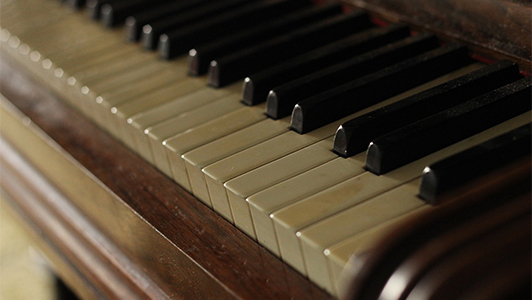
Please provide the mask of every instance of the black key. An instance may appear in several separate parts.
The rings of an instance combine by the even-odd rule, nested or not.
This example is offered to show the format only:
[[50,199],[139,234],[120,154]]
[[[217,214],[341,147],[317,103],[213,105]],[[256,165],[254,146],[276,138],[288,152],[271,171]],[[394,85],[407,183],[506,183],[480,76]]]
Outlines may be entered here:
[[409,35],[409,27],[402,25],[391,25],[386,28],[377,27],[348,37],[324,46],[310,52],[294,58],[282,64],[272,67],[249,76],[244,80],[243,93],[243,103],[250,105],[254,105],[266,101],[269,91],[276,87],[301,77],[318,71],[340,62],[345,61],[358,55],[399,40],[405,38]]
[[531,87],[532,83],[531,78],[528,77],[471,100],[422,120],[375,139],[368,147],[366,163],[366,169],[378,175],[388,172],[455,143],[530,110],[531,106],[532,91]]
[[153,21],[175,14],[182,12],[208,2],[209,0],[184,0],[177,2],[165,3],[149,10],[136,13],[128,17],[125,22],[126,28],[126,39],[132,42],[137,42],[140,38],[143,26]]
[[194,75],[201,75],[207,72],[211,61],[220,57],[242,49],[243,45],[247,47],[257,44],[263,41],[293,30],[341,13],[342,9],[341,5],[337,3],[333,3],[325,6],[313,6],[300,12],[291,14],[276,21],[266,23],[257,27],[245,30],[226,38],[218,39],[207,44],[196,47],[189,52],[190,57],[189,64],[189,74]]
[[136,13],[140,11],[150,9],[162,3],[168,2],[173,0],[124,0],[113,3],[107,3],[101,6],[100,18],[103,25],[107,27],[112,27],[123,24],[126,18],[132,14]]
[[79,9],[86,5],[86,1],[84,0],[66,0],[65,3],[69,6],[74,9]]
[[226,0],[224,1],[212,1],[208,4],[205,4],[200,7],[195,8],[166,17],[162,19],[151,22],[143,27],[142,38],[142,44],[145,49],[150,50],[154,50],[157,48],[160,36],[167,31],[177,28],[184,28],[196,22],[200,22],[208,18],[215,17],[221,12],[226,12],[237,7],[247,5],[254,1],[248,0]]
[[267,1],[261,1],[220,15],[186,28],[180,28],[166,32],[160,36],[158,47],[159,55],[166,59],[171,59],[188,52],[192,48],[217,38],[224,36],[228,36],[240,31],[256,26],[269,21],[275,18],[283,17],[283,14],[289,13],[310,4],[307,0],[288,0],[284,1],[272,0]]
[[114,3],[119,1],[121,0],[87,0],[86,2],[87,14],[91,19],[98,20],[100,19],[100,14],[102,5],[109,3]]
[[242,78],[257,71],[279,63],[323,45],[342,38],[354,33],[368,28],[372,26],[366,13],[356,13],[352,14],[346,14],[321,22],[317,24],[279,37],[274,39],[221,58],[211,62],[208,76],[210,86],[220,87]]
[[531,131],[531,124],[527,124],[479,145],[435,163],[425,168],[421,181],[419,196],[426,201],[432,204],[440,204],[440,196],[444,193],[464,185],[473,180],[526,157],[531,155],[532,148]]
[[417,36],[408,38],[385,46],[362,55],[353,57],[349,59],[297,79],[276,87],[271,90],[267,98],[266,114],[273,119],[279,119],[290,115],[298,102],[371,73],[433,49],[439,46],[439,42],[435,37],[428,34],[422,34]]
[[348,157],[367,150],[369,143],[375,138],[429,116],[438,112],[479,96],[521,78],[518,67],[515,63],[507,61],[500,61],[491,65],[423,92],[351,120],[341,125],[336,133],[334,143],[334,151],[344,157]]
[[300,133],[305,133],[344,117],[429,81],[472,62],[465,47],[450,44],[399,63],[382,70],[363,77],[299,102],[294,108],[291,121],[291,128]]

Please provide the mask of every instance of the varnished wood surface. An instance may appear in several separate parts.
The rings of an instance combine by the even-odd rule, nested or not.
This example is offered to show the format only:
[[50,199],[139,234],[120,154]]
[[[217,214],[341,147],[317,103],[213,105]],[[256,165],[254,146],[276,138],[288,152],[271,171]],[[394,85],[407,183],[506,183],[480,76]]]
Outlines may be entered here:
[[[364,261],[364,265],[360,268],[354,277],[350,289],[342,299],[375,299],[388,279],[391,272],[419,245],[437,238],[439,234],[450,228],[460,229],[466,220],[477,219],[478,215],[483,214],[487,215],[491,211],[497,213],[508,207],[511,207],[500,217],[503,218],[528,212],[528,224],[530,224],[530,209],[531,161],[529,156],[523,160],[486,175],[464,187],[448,193],[442,205],[431,211],[420,215],[402,224],[393,232],[384,237],[375,246],[373,251],[362,257],[352,259],[353,266],[357,264],[356,260]],[[495,218],[490,214],[490,223]]]
[[[17,215],[23,226],[30,235],[33,243],[46,257],[51,263],[55,273],[63,279],[82,299],[149,299],[147,293],[127,279],[116,267],[113,262],[121,260],[116,250],[112,253],[116,256],[104,258],[99,250],[95,250],[89,241],[97,239],[99,243],[106,242],[96,230],[84,220],[84,216],[76,212],[66,198],[5,141],[0,138],[0,164],[2,171],[0,175],[0,186],[7,197],[7,201],[12,211]],[[137,268],[133,265],[128,265],[129,268]],[[106,243],[106,248],[111,245]]]
[[421,0],[341,0],[344,2],[371,11],[388,19],[404,22],[429,31],[437,33],[445,39],[454,39],[466,43],[476,52],[489,59],[509,58],[520,62],[521,68],[524,72],[530,73],[532,56],[532,21],[532,2],[528,0],[517,0],[513,1],[505,0],[447,0],[443,1]]
[[[211,295],[221,298],[266,299],[276,298],[325,299],[329,297],[253,242],[140,159],[108,137],[69,108],[44,93],[19,77],[12,77],[13,70],[2,61],[3,83],[12,82],[1,88],[12,99],[14,104],[26,114],[56,142],[93,174],[117,196],[116,209],[109,212],[98,214],[98,203],[76,203],[80,209],[84,210],[117,244],[130,257],[166,292],[174,298],[199,298],[200,290],[211,289]],[[399,20],[439,33],[444,36],[467,42],[489,58],[509,57],[519,60],[524,72],[530,72],[530,3],[526,1],[486,1],[474,0],[466,3],[454,1],[401,1],[381,1],[343,0],[373,11],[390,19]],[[143,239],[142,234],[161,231],[155,240]],[[125,213],[127,217],[112,214],[123,212],[122,204],[133,209]],[[100,225],[107,219],[111,219],[107,226]],[[144,221],[139,216],[148,221],[143,225],[138,225]],[[450,8],[449,3],[456,5]]]
[[[173,299],[215,298],[262,299],[333,299],[294,271],[198,201],[177,185],[96,127],[79,114],[52,96],[40,85],[32,81],[6,58],[2,57],[1,62],[2,92],[23,114],[27,116],[70,156],[95,177],[96,182],[101,183],[111,192],[109,199],[116,197],[117,201],[107,204],[111,210],[106,212],[104,207],[98,207],[99,198],[84,202],[78,201],[75,205],[82,211],[152,280]],[[66,187],[70,194],[75,194],[75,187]],[[154,236],[143,236],[148,233]]]

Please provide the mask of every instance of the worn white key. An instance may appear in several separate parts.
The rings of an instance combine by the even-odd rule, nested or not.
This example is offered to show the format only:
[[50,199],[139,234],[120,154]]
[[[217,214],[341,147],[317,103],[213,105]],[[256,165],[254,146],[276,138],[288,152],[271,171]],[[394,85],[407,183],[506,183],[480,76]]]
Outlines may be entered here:
[[[117,57],[122,57],[127,53],[137,50],[130,45],[127,47],[121,47],[122,44],[106,35],[91,40],[95,45],[89,45],[73,47],[68,47],[64,50],[56,51],[49,55],[40,48],[30,53],[30,59],[34,64],[37,69],[35,74],[48,81],[48,85],[70,100],[70,95],[68,81],[68,77],[79,70],[104,64],[117,59]],[[80,101],[69,101],[79,107],[85,112],[85,108]],[[114,35],[109,36],[114,38]]]
[[210,199],[202,169],[207,166],[213,163],[271,138],[279,135],[289,130],[290,118],[286,118],[279,120],[265,119],[259,122],[193,150],[182,155],[185,162],[187,172],[193,194],[205,203],[210,203]]
[[[110,78],[103,78],[97,77],[85,83],[90,90],[95,94],[99,94],[115,90],[117,88],[131,88],[131,86],[126,87],[125,85],[127,85],[141,79],[153,77],[153,75],[165,69],[164,66],[159,64],[150,62],[150,63],[131,69],[127,68],[127,72],[124,72]],[[136,56],[138,52],[136,53],[132,53],[126,56]]]
[[22,43],[18,37],[12,34],[6,29],[2,29],[2,35],[1,37],[3,41],[0,45],[2,50],[18,63],[24,66],[30,70],[32,69],[31,62],[27,60],[28,54],[26,54],[26,49],[30,54],[33,50],[26,44]]
[[0,45],[2,45],[2,50],[6,52],[10,57],[25,67],[29,70],[35,70],[35,65],[32,61],[27,59],[33,51],[30,46],[22,42],[17,36],[12,34],[7,30],[3,30],[3,37],[8,39]]
[[[106,43],[100,43],[100,46],[92,48],[85,48],[84,50],[80,50],[78,54],[70,56],[58,61],[53,56],[62,57],[61,53],[49,56],[43,56],[42,63],[41,63],[44,73],[42,76],[52,78],[51,86],[62,93],[68,94],[69,85],[68,84],[68,79],[71,75],[76,73],[81,70],[94,66],[104,65],[116,60],[120,57],[127,55],[136,50],[132,48],[124,48],[120,47],[121,44],[116,42],[110,42]],[[114,50],[118,47],[122,50]]]
[[[18,36],[23,41],[30,44],[30,46],[39,48],[40,51],[47,54],[57,50],[57,48],[54,49],[54,43],[64,44],[64,41],[68,39],[68,37],[71,33],[75,33],[78,28],[70,27],[78,25],[82,26],[79,19],[74,14],[62,14],[50,19],[45,18],[41,19],[38,23],[26,24],[22,27],[18,27],[15,25],[10,26],[9,23],[5,28],[9,28],[13,35]],[[84,38],[82,35],[80,38]]]
[[[17,36],[25,43],[28,43],[34,50],[38,50],[42,55],[47,56],[56,53],[65,53],[64,59],[70,54],[72,49],[78,44],[91,40],[97,40],[100,36],[114,37],[113,32],[103,31],[94,24],[81,20],[78,15],[67,11],[60,12],[53,10],[48,14],[43,14],[35,15],[28,11],[23,21],[14,23],[8,22],[5,28],[9,29],[12,35]],[[98,45],[89,45],[89,49]]]
[[388,192],[382,194],[358,205],[345,210],[322,221],[314,224],[299,231],[295,234],[300,238],[303,255],[308,277],[314,282],[327,291],[332,292],[333,288],[329,277],[327,261],[324,253],[325,249],[350,237],[425,205],[425,202],[417,197],[417,193],[419,189],[420,177]]
[[[275,185],[251,196],[246,199],[249,205],[255,233],[259,243],[278,256],[280,256],[277,240],[272,219],[270,218],[270,214],[299,200],[309,196],[364,172],[363,166],[364,164],[365,153],[361,154],[364,158],[360,159],[356,156],[348,159],[338,158],[326,163],[306,172]],[[355,159],[361,161],[356,163]]]
[[[137,72],[143,73],[143,68],[145,74],[150,75],[149,71],[144,68],[151,68],[159,70],[169,69],[174,71],[177,74],[181,74],[184,78],[187,65],[186,59],[180,58],[169,62],[159,60],[158,56],[154,53],[143,51],[134,46],[135,51],[130,52],[126,55],[122,55],[120,59],[111,61],[103,65],[91,66],[84,69],[74,75],[73,74],[75,81],[69,80],[69,84],[72,85],[77,82],[81,83],[80,89],[85,85],[93,88],[97,88],[99,84],[105,85],[116,80],[121,80],[119,76],[109,78],[109,75],[116,74],[120,74],[122,70],[129,69],[129,76],[133,76]],[[103,45],[106,42],[100,41]]]
[[[75,31],[61,33],[71,38],[67,38],[55,41],[54,42],[56,47],[51,47],[49,52],[43,47],[42,51],[44,55],[55,63],[61,65],[73,60],[80,62],[85,54],[97,51],[104,48],[111,44],[117,45],[121,42],[117,38],[122,31],[110,32],[98,30],[96,28],[84,26],[85,24],[79,23],[69,24],[67,26],[78,26]],[[75,39],[72,39],[72,35],[79,37]],[[40,45],[35,45],[33,46],[41,49]]]
[[[34,48],[39,49],[45,60],[49,60],[58,67],[71,74],[77,71],[84,70],[98,63],[105,60],[104,55],[113,55],[115,59],[119,59],[123,57],[125,53],[129,53],[137,50],[131,45],[124,45],[122,41],[118,40],[116,34],[102,35],[95,34],[94,38],[90,39],[86,39],[86,44],[82,47],[75,47],[74,42],[70,41],[70,45],[65,45],[62,50],[57,50],[60,48],[54,47],[48,51],[36,45]],[[94,53],[99,53],[102,58],[89,61],[85,59],[86,55],[94,55]],[[94,33],[94,30],[87,30],[80,33],[83,35],[89,35]],[[58,41],[56,46],[61,46],[60,42],[67,44],[69,40]],[[56,69],[50,68],[53,72]]]
[[88,53],[100,52],[101,57],[90,61],[82,60],[85,58],[83,57],[74,60],[70,59],[63,62],[59,61],[60,67],[64,69],[66,73],[73,74],[85,70],[88,68],[97,64],[105,63],[111,60],[120,59],[126,55],[130,55],[132,53],[138,53],[138,49],[132,45],[128,44],[124,44],[123,42],[112,39],[109,39],[105,45],[94,47],[94,49],[88,49]]
[[[34,70],[34,73],[46,82],[49,86],[62,95],[75,106],[83,110],[82,105],[74,98],[70,97],[70,93],[67,92],[67,87],[65,78],[67,74],[63,70],[63,69],[54,64],[51,60],[43,57],[39,51],[31,50],[29,57],[26,61],[31,64],[30,68]],[[83,60],[89,63],[94,63],[95,65],[107,62],[101,57],[105,52],[105,50],[87,53],[83,56]]]
[[[95,65],[73,75],[67,75],[67,93],[69,94],[68,98],[75,99],[79,102],[84,101],[89,102],[90,100],[88,95],[82,93],[83,89],[87,94],[89,91],[88,85],[90,87],[92,82],[109,81],[113,78],[118,77],[137,68],[143,68],[145,65],[153,63],[154,57],[140,53],[131,53],[118,60],[112,60],[106,63]],[[91,106],[89,110],[91,118],[94,118],[93,107]],[[88,102],[86,105],[89,106]]]
[[[71,11],[58,9],[58,4],[51,1],[38,1],[35,4],[24,1],[2,1],[0,9],[0,25],[3,28],[9,28],[13,30],[13,34],[16,35],[26,27],[34,27],[38,24],[49,19],[55,20],[56,19],[72,13]],[[49,11],[49,14],[43,14],[42,11]]]
[[[74,96],[80,99],[78,100],[88,106],[87,112],[100,126],[104,126],[105,120],[104,114],[110,109],[110,106],[103,107],[100,103],[104,103],[107,98],[112,98],[118,95],[124,91],[132,90],[132,83],[141,81],[164,69],[158,65],[149,63],[141,65],[139,68],[131,69],[127,68],[116,74],[108,78],[104,77],[94,79],[89,83],[86,84],[82,82],[74,86]],[[138,54],[134,52],[129,54],[135,56]],[[106,61],[109,62],[115,60],[112,58]]]
[[[64,75],[64,70],[56,66],[54,61],[57,59],[64,63],[71,58],[77,61],[77,65],[82,65],[82,62],[88,61],[85,56],[93,54],[95,50],[99,46],[89,46],[88,43],[98,39],[91,34],[98,36],[97,32],[83,25],[77,17],[73,16],[71,17],[66,17],[56,24],[47,26],[43,28],[36,28],[24,38],[28,42],[23,44],[24,48],[30,50],[20,53],[27,57],[25,64],[33,73],[41,78],[52,88],[64,96],[66,95],[62,89],[60,78]],[[73,41],[72,36],[80,35],[80,38]],[[100,56],[100,54],[93,57]]]
[[[86,70],[80,71],[71,71],[66,74],[76,73],[73,75],[68,75],[67,82],[69,88],[69,92],[72,98],[83,106],[84,113],[90,117],[99,124],[103,124],[104,117],[97,113],[99,108],[96,99],[103,93],[131,88],[131,82],[144,79],[143,78],[163,69],[162,67],[153,63],[153,60],[148,60],[140,63],[136,67],[120,65],[121,67],[107,73],[96,73],[102,69],[106,69],[117,61],[115,57],[111,55],[104,61],[94,65]],[[122,57],[127,61],[131,57],[143,56],[139,51],[132,51]],[[87,72],[90,77],[85,77],[84,72]]]
[[[88,25],[77,17],[63,20],[59,28],[53,31],[53,34],[49,29],[44,32],[42,36],[42,43],[38,41],[32,46],[40,50],[39,51],[47,58],[59,65],[64,66],[70,62],[74,61],[83,66],[87,66],[87,62],[83,60],[84,53],[90,53],[98,51],[112,44],[115,45],[114,51],[117,52],[123,43],[118,37],[123,34],[123,30],[107,31],[103,31],[92,24]],[[133,45],[128,45],[122,48],[134,49]],[[48,40],[51,34],[56,37],[52,40]],[[83,43],[83,47],[76,47],[78,43]],[[39,44],[47,44],[45,46]]]
[[[11,1],[6,5],[2,5],[2,9],[0,11],[0,25],[4,28],[9,29],[13,35],[21,35],[25,32],[40,27],[55,23],[63,18],[73,15],[79,18],[79,16],[73,12],[66,9],[58,9],[57,4],[52,1],[33,1],[30,3],[26,3],[22,1]],[[44,15],[43,11],[48,12]]]
[[208,104],[165,121],[147,129],[147,138],[150,144],[153,154],[155,165],[164,173],[171,177],[172,173],[163,143],[166,139],[206,122],[229,113],[242,107],[243,105],[240,101],[240,96],[230,95]]
[[127,119],[132,116],[155,107],[171,100],[191,93],[205,87],[205,81],[198,78],[186,78],[175,83],[164,86],[145,95],[140,97],[133,98],[127,101],[118,104],[111,108],[111,113],[114,114],[113,123],[111,127],[116,130],[115,133],[120,139],[125,141],[125,136],[124,132],[127,127]]
[[[244,107],[198,126],[187,130],[164,141],[167,157],[172,171],[172,175],[175,181],[191,192],[191,189],[184,161],[181,156],[191,150],[251,125],[265,119],[264,111],[265,103],[251,107]],[[204,203],[210,206],[210,203]]]
[[[80,52],[88,52],[91,48],[89,42],[97,39],[98,33],[93,30],[89,30],[79,22],[80,20],[75,16],[68,15],[61,18],[57,22],[49,23],[43,26],[34,25],[34,27],[28,28],[28,32],[24,34],[19,33],[18,37],[21,41],[32,49],[32,51],[37,50],[43,58],[48,58],[50,55],[57,54],[64,60],[69,57]],[[32,64],[31,68],[32,72],[37,72],[40,77],[43,70],[41,65],[36,64]],[[79,36],[79,38],[73,40],[71,35]]]
[[339,125],[335,123],[321,128],[305,135],[301,135],[292,131],[287,132],[262,143],[249,148],[208,166],[203,169],[213,208],[215,210],[230,222],[233,222],[232,213],[225,188],[224,183],[251,170],[273,161],[298,150],[309,145],[331,136]]
[[283,157],[269,164],[264,165],[241,176],[235,178],[225,183],[231,208],[233,220],[235,225],[254,239],[256,239],[255,233],[248,203],[246,202],[246,198],[251,195],[306,171],[339,157],[331,151],[333,144],[333,136],[322,141]]
[[161,63],[155,59],[157,58],[144,52],[137,52],[125,56],[118,60],[114,60],[104,64],[90,67],[68,77],[68,82],[69,86],[77,85],[80,90],[83,85],[90,85],[95,82],[106,80],[111,80],[115,75],[119,74],[125,69],[132,71],[139,68],[143,69],[145,64],[154,64]]
[[296,232],[345,209],[366,201],[373,197],[421,176],[424,166],[467,149],[512,129],[525,124],[530,121],[531,116],[529,112],[501,124],[420,159],[414,162],[383,175],[377,176],[369,172],[364,173],[321,192],[291,205],[272,214],[279,246],[283,260],[305,275],[305,266],[301,254],[301,249]]
[[427,212],[435,208],[429,205],[425,205],[398,217],[391,219],[386,222],[348,238],[328,248],[324,251],[327,261],[328,266],[327,270],[329,274],[332,288],[331,294],[338,296],[351,285],[352,275],[346,276],[346,273],[352,274],[353,270],[348,270],[347,264],[352,255],[361,255],[370,250],[387,234],[402,223],[416,216]]
[[320,128],[304,135],[300,135],[292,131],[286,133],[256,146],[252,147],[204,168],[205,177],[211,201],[214,209],[229,221],[233,222],[231,208],[224,185],[228,181],[234,178],[279,158],[326,138],[333,136],[339,125],[353,118],[373,110],[392,103],[440,84],[469,72],[470,68],[469,67],[447,74],[434,80],[388,99],[354,114]]
[[241,83],[236,83],[228,87],[221,89],[215,89],[208,87],[202,88],[194,92],[178,98],[158,106],[134,115],[128,118],[127,123],[132,127],[125,130],[124,134],[129,135],[126,139],[130,141],[137,152],[147,160],[153,163],[151,151],[144,132],[148,128],[180,114],[197,108],[226,96],[233,94],[238,95],[241,90]]
[[185,72],[186,58],[180,58],[173,61],[169,65],[154,59],[149,60],[147,64],[143,64],[142,68],[135,68],[131,69],[122,76],[118,76],[114,80],[112,84],[107,83],[104,79],[93,82],[89,86],[84,86],[88,91],[91,99],[95,99],[91,103],[96,102],[95,110],[97,114],[101,114],[98,111],[104,112],[105,117],[104,120],[109,121],[110,111],[112,107],[118,104],[133,100],[138,96],[145,94],[168,85],[177,84],[180,82],[188,80],[194,80],[187,77]]
[[154,72],[148,77],[144,76],[137,80],[130,81],[122,88],[105,92],[96,97],[95,113],[99,115],[100,120],[103,124],[102,125],[112,133],[115,134],[116,132],[113,127],[114,123],[112,120],[113,115],[111,109],[121,103],[123,103],[137,99],[167,85],[173,85],[177,81],[184,78],[183,76],[168,69],[165,69]]
[[[88,61],[85,59],[86,55],[93,55],[93,53],[98,53],[102,56],[114,56],[115,59],[120,59],[124,57],[124,53],[132,52],[136,50],[132,45],[128,45],[123,48],[124,44],[113,34],[98,35],[94,30],[87,30],[82,32],[82,35],[90,35],[95,34],[91,38],[84,39],[77,42],[69,41],[60,41],[66,45],[59,44],[55,46],[60,47],[63,49],[54,47],[53,50],[48,51],[37,46],[33,46],[40,51],[44,58],[49,60],[58,68],[62,68],[65,72],[69,71],[72,75],[77,70],[84,70],[94,65],[98,61]],[[75,45],[80,42],[84,44]]]

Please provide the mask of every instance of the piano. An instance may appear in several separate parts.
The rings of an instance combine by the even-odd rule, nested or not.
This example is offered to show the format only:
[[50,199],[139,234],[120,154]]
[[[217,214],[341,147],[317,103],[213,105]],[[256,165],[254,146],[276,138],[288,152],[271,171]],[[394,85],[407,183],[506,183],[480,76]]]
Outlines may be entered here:
[[[468,299],[530,298],[530,240],[531,2],[527,1],[379,1],[353,0],[341,2],[290,0],[159,1],[2,0],[0,4],[1,114],[1,188],[5,199],[62,279],[83,299],[436,299]],[[504,282],[488,276],[492,270],[504,275]],[[496,243],[484,256],[470,255]],[[458,266],[450,271],[442,266]]]

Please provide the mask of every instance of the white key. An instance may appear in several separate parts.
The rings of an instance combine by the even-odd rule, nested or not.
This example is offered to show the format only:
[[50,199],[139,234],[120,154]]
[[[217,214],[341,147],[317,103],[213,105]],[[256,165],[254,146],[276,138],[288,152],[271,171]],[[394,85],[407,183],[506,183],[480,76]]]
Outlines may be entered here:
[[100,45],[86,48],[82,53],[87,53],[86,55],[92,57],[89,59],[84,55],[79,56],[75,55],[72,57],[67,57],[59,58],[58,55],[51,55],[50,60],[65,71],[64,72],[70,75],[75,74],[95,65],[108,63],[110,61],[119,59],[131,53],[138,53],[138,49],[131,45],[123,43],[114,39],[109,39],[105,41],[99,41]]
[[[167,157],[172,171],[172,175],[175,181],[191,192],[191,189],[184,161],[181,156],[189,151],[222,137],[244,128],[265,119],[264,110],[264,104],[251,107],[243,107],[235,111],[210,121],[172,137],[164,141]],[[210,202],[204,204],[211,206]]]
[[97,103],[95,112],[100,119],[102,125],[112,133],[115,133],[114,128],[111,126],[115,124],[111,121],[112,116],[111,109],[117,105],[138,98],[166,85],[173,84],[178,80],[183,79],[183,76],[176,74],[170,70],[165,69],[163,70],[154,72],[150,75],[144,75],[137,80],[132,80],[125,83],[125,85],[120,88],[103,93],[96,97],[96,103]]
[[[115,50],[120,44],[118,43],[108,42],[106,43],[100,43],[100,47],[95,47],[86,51],[79,51],[83,55],[80,57],[74,56],[69,58],[69,60],[65,60],[58,62],[52,56],[44,57],[43,55],[42,66],[45,73],[43,76],[54,79],[51,86],[63,93],[70,94],[71,87],[68,83],[68,78],[82,70],[86,68],[106,65],[116,60],[118,56],[125,57],[136,50],[132,48],[119,48],[120,50],[109,53],[109,50]],[[77,104],[82,110],[86,114],[91,112],[89,104],[82,101]]]
[[212,102],[230,94],[239,94],[241,87],[241,83],[237,83],[222,89],[215,89],[207,87],[198,90],[194,92],[148,110],[131,116],[127,121],[132,128],[126,130],[125,134],[130,134],[131,136],[126,138],[133,142],[136,151],[147,160],[153,163],[153,159],[151,155],[151,149],[146,139],[144,131],[149,128],[170,118]]
[[185,162],[187,172],[193,194],[205,203],[210,203],[210,199],[202,169],[207,166],[213,163],[271,138],[279,135],[289,130],[288,128],[290,119],[286,118],[277,121],[270,119],[266,119],[252,125],[188,152],[182,155]]
[[134,115],[150,109],[180,97],[191,93],[205,87],[205,81],[198,78],[188,78],[162,87],[143,96],[137,97],[125,102],[118,104],[111,108],[111,112],[114,116],[113,120],[115,124],[111,127],[117,130],[115,133],[120,139],[126,142],[126,144],[132,145],[133,141],[124,140],[127,135],[125,133],[128,118]]
[[342,158],[337,158],[333,160],[306,172],[275,185],[251,196],[246,199],[249,204],[251,214],[255,233],[257,237],[257,241],[273,253],[280,257],[280,253],[272,219],[270,218],[270,214],[299,200],[309,196],[364,172],[363,166],[364,159],[359,162],[355,162],[353,158],[344,159]]
[[399,187],[360,204],[345,210],[322,221],[314,224],[299,231],[296,235],[300,238],[303,255],[308,277],[314,282],[329,292],[333,291],[328,270],[327,260],[324,254],[325,249],[348,238],[394,218],[402,215],[427,204],[417,197],[417,195],[419,189],[420,179],[416,179]]
[[[80,103],[83,102],[86,107],[87,115],[95,120],[93,104],[96,96],[91,97],[92,93],[89,93],[91,82],[112,81],[112,78],[120,77],[134,69],[138,68],[142,68],[146,65],[153,63],[153,57],[146,55],[143,53],[131,53],[118,60],[112,60],[102,64],[98,64],[88,68],[73,75],[66,74],[67,88],[68,98],[73,99]],[[82,94],[83,89],[88,94]]]
[[305,135],[301,135],[292,131],[287,132],[262,143],[242,151],[208,166],[203,169],[213,208],[215,210],[230,222],[233,222],[232,214],[226,191],[224,185],[225,182],[263,165],[273,161],[309,145],[331,136],[338,125],[334,124],[333,126],[327,126]]
[[249,208],[246,198],[251,195],[290,178],[339,157],[331,151],[333,143],[333,136],[322,141],[283,157],[269,164],[264,165],[241,176],[235,178],[225,183],[231,208],[233,220],[235,225],[254,239],[256,238]]
[[423,170],[425,166],[479,144],[495,136],[527,123],[531,116],[529,112],[501,124],[441,150],[431,154],[416,161],[383,175],[378,176],[366,171],[360,175],[298,202],[276,212],[271,215],[273,219],[282,259],[302,273],[306,274],[305,266],[301,254],[301,249],[296,232],[345,209],[366,201],[371,198],[421,176]]
[[118,60],[111,61],[105,64],[89,67],[73,75],[67,79],[70,86],[78,85],[80,90],[83,85],[90,85],[95,82],[102,81],[110,81],[115,76],[119,76],[123,70],[127,70],[132,71],[139,68],[143,68],[145,64],[152,63],[159,63],[153,55],[147,55],[143,52],[137,52],[125,56]]
[[[255,146],[208,166],[203,169],[211,201],[214,209],[229,221],[234,222],[232,210],[224,184],[228,181],[249,171],[271,162],[282,157],[316,142],[334,135],[339,125],[353,118],[394,102],[442,83],[462,75],[470,71],[470,67],[446,75],[441,77],[372,106],[335,122],[327,125],[304,135],[300,135],[291,131],[263,143]],[[245,207],[246,203],[237,201],[238,204],[242,204],[239,208],[240,211],[246,211]]]
[[[190,182],[196,182],[191,185],[192,191],[196,196],[209,205],[210,203],[206,188],[206,184],[203,175],[198,171],[207,164],[212,163],[227,155],[227,153],[233,153],[237,151],[234,151],[243,149],[235,144],[238,142],[225,142],[224,138],[218,143],[214,143],[210,149],[207,144],[203,150],[204,155],[197,152],[193,154],[185,154],[184,157],[186,161],[188,156],[188,163],[186,163],[187,171]],[[247,228],[247,233],[253,236],[252,224],[250,223],[249,210],[244,207],[242,211],[247,212],[245,219],[246,227],[241,228]],[[399,99],[399,97],[378,105],[378,107]],[[244,197],[240,203],[247,207],[244,195],[239,197]],[[218,156],[216,154],[212,154],[210,157],[207,153],[225,153]],[[316,163],[312,166],[315,166],[325,161],[319,161],[319,163]],[[277,183],[276,181],[272,181],[270,185]],[[334,130],[339,124],[334,124]],[[326,155],[332,155],[328,151]],[[366,112],[367,110],[359,113],[360,114]],[[245,131],[240,133],[245,135]],[[260,124],[256,124],[256,126],[260,126]],[[269,186],[269,185],[262,187],[264,188]],[[225,145],[220,148],[220,145]],[[252,130],[249,127],[248,130]],[[231,146],[235,146],[232,149]]]
[[156,166],[164,173],[171,177],[172,175],[170,166],[163,143],[166,139],[192,128],[236,110],[244,106],[240,101],[240,96],[231,95],[208,104],[165,121],[147,129],[147,138],[150,144]]
[[[71,11],[63,9],[58,9],[58,4],[52,1],[34,1],[30,2],[22,1],[2,1],[0,11],[0,25],[4,28],[9,28],[13,35],[17,35],[19,34],[28,28],[32,29],[45,22],[53,22],[61,18],[75,14]],[[43,14],[43,10],[48,13]]]
[[416,216],[424,213],[435,208],[429,205],[425,205],[412,211],[367,230],[346,239],[328,248],[324,251],[327,261],[328,267],[327,269],[330,275],[332,289],[331,294],[336,295],[340,295],[344,293],[351,284],[352,275],[355,270],[351,270],[347,263],[352,256],[362,255],[371,249],[387,234],[402,223]]

